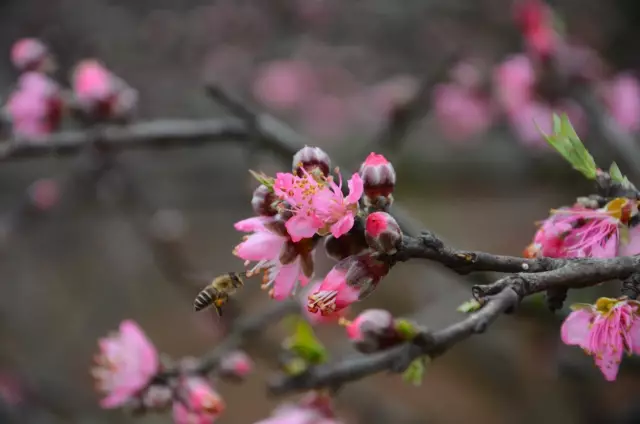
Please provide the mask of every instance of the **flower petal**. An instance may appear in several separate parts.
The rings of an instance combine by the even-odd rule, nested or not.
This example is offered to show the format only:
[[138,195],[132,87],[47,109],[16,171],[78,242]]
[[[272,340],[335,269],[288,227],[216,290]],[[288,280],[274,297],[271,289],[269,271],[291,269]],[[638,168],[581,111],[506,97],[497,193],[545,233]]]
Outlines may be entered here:
[[628,332],[628,337],[631,342],[631,346],[630,346],[632,353],[636,355],[640,355],[640,318],[636,317],[633,321],[632,325]]
[[286,228],[293,242],[297,242],[305,238],[311,238],[322,225],[322,224],[319,220],[312,216],[300,216],[296,215],[288,220],[286,223]]
[[277,300],[282,300],[288,298],[290,295],[300,274],[300,269],[298,259],[296,261],[290,264],[282,266],[279,270],[275,279],[273,297]]
[[345,200],[347,203],[352,204],[357,203],[363,194],[364,188],[363,180],[358,173],[354,173],[351,179],[348,181],[349,193]]
[[615,381],[618,373],[620,363],[622,359],[623,349],[609,345],[595,357],[595,361],[596,365],[601,371],[607,381]]
[[588,345],[590,332],[589,326],[593,317],[593,312],[584,309],[580,309],[570,313],[562,325],[561,330],[561,338],[564,343],[568,345],[577,345],[586,349]]
[[632,256],[640,254],[640,225],[630,228],[628,235],[629,238],[628,243],[620,245],[620,256]]
[[234,253],[242,259],[252,261],[270,260],[278,257],[283,244],[285,243],[286,239],[269,232],[266,231],[262,232],[257,232],[251,235],[244,241],[237,246]]
[[234,228],[239,231],[246,232],[250,232],[265,231],[265,224],[266,224],[274,219],[271,217],[256,216],[258,217],[254,217],[239,221],[234,224]]
[[331,232],[334,237],[338,238],[350,231],[354,224],[354,216],[350,213],[348,213],[330,227]]
[[591,249],[590,256],[596,258],[612,258],[617,256],[618,252],[618,243],[619,239],[617,231],[616,233],[611,234],[607,240],[602,244],[598,243],[593,245]]

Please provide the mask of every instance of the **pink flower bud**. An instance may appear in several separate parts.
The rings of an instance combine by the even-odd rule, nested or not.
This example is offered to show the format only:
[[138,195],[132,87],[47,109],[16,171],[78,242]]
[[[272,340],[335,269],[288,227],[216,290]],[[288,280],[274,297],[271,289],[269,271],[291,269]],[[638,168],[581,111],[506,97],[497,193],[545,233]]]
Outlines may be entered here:
[[72,85],[78,108],[83,118],[90,121],[119,120],[125,120],[133,116],[137,103],[137,91],[130,87],[121,79],[112,73],[97,60],[83,60],[75,66],[72,76]]
[[360,167],[359,173],[363,181],[365,195],[374,199],[379,196],[385,197],[390,195],[393,191],[396,181],[396,174],[392,164],[382,155],[371,152]]
[[369,247],[378,252],[388,254],[392,254],[396,253],[402,239],[403,235],[399,225],[392,216],[385,212],[374,212],[368,215],[365,226],[365,238]]
[[62,119],[63,105],[60,87],[46,75],[35,72],[29,72],[22,75],[18,81],[17,88],[11,95],[6,106],[6,112],[12,123],[14,135],[32,138],[46,135],[58,129]]
[[11,59],[12,63],[20,72],[31,71],[37,71],[44,63],[49,56],[49,50],[46,45],[39,40],[34,38],[25,38],[17,41],[13,46],[11,50]]
[[348,338],[354,342],[356,349],[363,353],[372,353],[392,346],[401,342],[402,338],[395,328],[395,321],[390,312],[380,309],[370,309],[363,311],[353,322],[343,321],[340,323],[345,325]]
[[228,354],[222,359],[219,365],[219,372],[222,377],[242,381],[253,369],[253,362],[249,356],[244,352],[240,351],[236,351]]
[[274,203],[278,200],[274,193],[267,187],[265,185],[261,185],[254,191],[251,203],[253,209],[258,215],[263,216],[272,216],[276,215],[278,211],[274,207]]
[[107,409],[119,407],[127,403],[129,399],[137,395],[140,390],[144,388],[159,370],[159,359],[155,348],[135,322],[128,320],[122,322],[118,332],[99,341],[100,352],[95,358],[96,365],[92,370],[92,374],[96,381],[97,389],[107,395],[100,403],[102,407]]
[[313,169],[319,169],[322,173],[322,175],[326,176],[330,173],[331,160],[327,153],[318,147],[305,146],[294,155],[292,168],[294,173],[300,177],[304,177],[303,169],[307,171],[309,174],[313,174]]
[[307,308],[309,312],[324,315],[330,315],[343,309],[372,293],[381,279],[389,272],[390,266],[385,262],[379,261],[369,253],[349,257],[337,263],[327,275],[320,285],[309,294],[307,301]]
[[174,401],[173,408],[173,419],[176,424],[210,424],[215,422],[225,409],[225,403],[219,395],[211,386],[208,381],[201,377],[188,377],[183,379],[178,390],[181,398]]
[[368,247],[364,235],[363,231],[352,231],[338,238],[334,237],[332,234],[325,237],[324,245],[327,255],[331,258],[337,261],[342,260],[350,256],[359,254]]

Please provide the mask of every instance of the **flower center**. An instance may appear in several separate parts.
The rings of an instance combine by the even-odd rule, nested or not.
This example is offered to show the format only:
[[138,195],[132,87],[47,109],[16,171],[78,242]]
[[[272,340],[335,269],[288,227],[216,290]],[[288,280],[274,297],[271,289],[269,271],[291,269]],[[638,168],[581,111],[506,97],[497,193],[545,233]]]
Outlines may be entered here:
[[309,312],[314,313],[321,312],[321,315],[325,316],[330,314],[336,311],[336,300],[338,292],[336,291],[319,291],[308,296],[308,301],[307,308]]

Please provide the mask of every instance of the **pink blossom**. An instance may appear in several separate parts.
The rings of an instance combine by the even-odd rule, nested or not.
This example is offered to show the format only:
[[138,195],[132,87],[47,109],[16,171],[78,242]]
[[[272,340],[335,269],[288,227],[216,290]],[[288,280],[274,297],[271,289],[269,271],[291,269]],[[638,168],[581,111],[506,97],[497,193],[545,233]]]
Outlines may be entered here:
[[516,20],[520,27],[526,42],[531,52],[544,59],[549,58],[557,44],[558,38],[552,26],[552,19],[551,10],[542,0],[521,0],[516,6],[515,10]]
[[301,399],[295,404],[291,403],[284,404],[276,408],[273,412],[270,418],[260,421],[254,424],[341,424],[341,422],[335,419],[332,402],[330,397],[326,395],[317,393],[309,393]]
[[252,261],[258,261],[251,269],[249,273],[264,272],[263,283],[263,288],[270,290],[270,294],[276,299],[281,300],[286,298],[296,291],[298,285],[305,286],[313,274],[314,265],[313,258],[315,243],[310,239],[301,239],[295,242],[288,236],[286,229],[281,221],[268,217],[255,217],[237,222],[235,226],[236,230],[253,233],[244,238],[243,242],[236,246],[233,253],[248,263]]
[[323,281],[317,281],[314,283],[310,284],[310,290],[305,295],[301,297],[301,301],[304,305],[303,312],[308,321],[313,325],[320,325],[336,323],[347,313],[348,308],[343,309],[332,313],[323,314],[319,313],[319,309],[316,313],[312,312],[306,308],[307,302],[307,295],[318,291]]
[[159,359],[155,348],[136,323],[130,320],[122,321],[118,332],[99,341],[100,353],[95,357],[96,365],[92,370],[99,391],[103,392],[107,395],[100,403],[103,408],[115,408],[121,406],[147,386],[150,380],[159,371]]
[[44,74],[29,72],[22,75],[18,81],[17,88],[11,95],[6,106],[6,112],[11,120],[14,135],[26,137],[39,137],[52,133],[58,129],[62,118],[63,105],[59,86]]
[[527,56],[522,54],[509,57],[496,68],[494,72],[494,85],[496,88],[496,95],[500,104],[505,110],[508,115],[515,113],[520,108],[529,103],[532,97],[534,85],[536,81],[536,75],[532,64],[530,60]]
[[616,76],[604,86],[603,94],[611,115],[623,131],[630,132],[634,132],[640,130],[640,85],[635,77],[625,73]]
[[620,245],[619,256],[632,256],[640,254],[640,225],[636,225],[629,230],[628,235],[628,239],[626,243],[622,242]]
[[625,351],[629,354],[640,354],[640,321],[638,317],[638,309],[639,303],[625,298],[618,299],[600,298],[595,305],[576,305],[572,307],[573,311],[565,320],[561,328],[561,337],[564,344],[580,346],[588,354],[594,357],[596,366],[600,369],[607,381],[612,381],[616,379],[620,363]]
[[274,109],[287,110],[300,106],[311,95],[317,90],[317,82],[312,68],[305,62],[292,60],[284,61],[270,62],[261,68],[256,78],[253,89],[255,97],[264,104]]
[[11,50],[11,60],[13,65],[21,72],[28,71],[38,71],[49,56],[49,50],[47,46],[39,40],[34,38],[23,38],[14,43]]
[[93,120],[124,119],[130,117],[136,107],[138,94],[121,79],[112,73],[99,61],[88,59],[77,64],[72,75],[72,86],[76,100],[81,111],[88,118]]
[[302,178],[289,173],[277,173],[274,188],[276,195],[289,204],[294,215],[286,223],[286,229],[294,242],[311,237],[320,230],[324,232],[330,232],[337,238],[347,233],[353,226],[355,216],[358,210],[358,202],[363,193],[363,183],[361,178],[356,172],[348,182],[349,194],[345,197],[342,191],[342,177],[339,175],[339,184],[335,184],[332,177],[319,179],[305,172]]
[[223,412],[225,408],[225,403],[215,390],[211,386],[208,381],[201,377],[186,377],[179,388],[183,394],[182,398],[174,401],[173,408],[173,419],[176,424],[211,424],[215,422]]
[[316,314],[331,315],[346,308],[353,303],[370,295],[375,289],[382,278],[388,274],[390,268],[388,263],[379,260],[370,253],[364,253],[345,258],[337,263],[325,277],[324,280],[307,296],[307,308],[309,312]]
[[241,380],[248,376],[253,370],[254,364],[250,357],[244,351],[233,351],[223,357],[219,364],[219,372],[224,377],[230,377]]
[[442,132],[446,137],[452,141],[460,141],[469,139],[488,130],[493,121],[491,106],[488,100],[481,95],[453,84],[441,84],[434,89],[434,106],[437,119]]

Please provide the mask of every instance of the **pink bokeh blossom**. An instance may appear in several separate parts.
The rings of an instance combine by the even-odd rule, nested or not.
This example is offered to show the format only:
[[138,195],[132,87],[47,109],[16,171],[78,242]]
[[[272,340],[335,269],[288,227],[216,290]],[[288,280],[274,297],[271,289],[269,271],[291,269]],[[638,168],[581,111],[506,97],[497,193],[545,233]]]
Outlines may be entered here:
[[17,88],[10,96],[4,110],[11,120],[13,133],[17,136],[37,138],[52,133],[58,129],[62,120],[63,106],[60,87],[55,82],[45,75],[37,72],[29,72],[22,75],[18,81]]
[[468,141],[489,129],[493,120],[492,108],[489,100],[482,95],[454,84],[441,84],[434,89],[434,106],[438,124],[444,136],[452,141]]
[[175,400],[173,406],[173,417],[175,424],[213,424],[225,410],[225,404],[223,400],[207,380],[201,377],[185,377],[182,382],[179,391],[183,393],[183,398]]
[[616,76],[605,84],[602,91],[605,102],[611,115],[620,128],[626,132],[637,132],[640,128],[640,85],[637,79],[629,74],[623,73]]
[[625,352],[629,354],[640,354],[640,320],[638,316],[638,302],[625,299],[616,299],[600,298],[595,305],[575,305],[572,312],[565,320],[561,328],[561,337],[564,344],[580,346],[588,354],[593,356],[597,367],[600,369],[607,381],[612,381],[616,379],[620,363]]
[[316,93],[318,83],[313,70],[306,62],[295,60],[283,60],[268,63],[261,67],[255,80],[253,88],[254,96],[261,102],[268,107],[280,110],[289,110],[300,106]]
[[92,370],[92,374],[95,379],[99,391],[105,393],[106,397],[101,400],[100,405],[104,408],[113,408],[120,407],[146,387],[153,376],[158,372],[160,364],[157,351],[137,324],[131,320],[121,322],[118,332],[108,337],[99,340],[100,353],[95,358],[96,365]]
[[495,95],[500,105],[505,111],[507,115],[511,115],[530,101],[532,97],[533,88],[536,81],[536,75],[532,64],[529,58],[523,54],[509,57],[495,68],[493,79],[495,90]]

